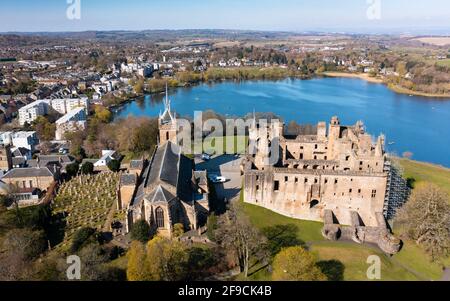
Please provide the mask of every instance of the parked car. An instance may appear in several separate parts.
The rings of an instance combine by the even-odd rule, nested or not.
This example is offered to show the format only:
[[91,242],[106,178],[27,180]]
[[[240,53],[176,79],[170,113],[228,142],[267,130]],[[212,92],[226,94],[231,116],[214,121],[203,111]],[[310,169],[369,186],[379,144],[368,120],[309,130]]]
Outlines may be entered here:
[[228,181],[228,179],[226,177],[214,175],[210,175],[209,177],[211,181],[211,182],[216,183],[224,183]]

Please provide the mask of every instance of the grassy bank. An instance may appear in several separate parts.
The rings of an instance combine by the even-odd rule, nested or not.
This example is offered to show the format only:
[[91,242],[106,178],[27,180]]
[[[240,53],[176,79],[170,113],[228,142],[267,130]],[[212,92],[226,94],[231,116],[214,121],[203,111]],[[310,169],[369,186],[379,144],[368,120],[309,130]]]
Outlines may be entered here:
[[[372,77],[368,74],[362,73],[357,73],[335,72],[325,72],[320,75],[328,77],[356,78],[360,79],[365,80],[372,83],[385,84],[383,78],[379,77]],[[393,91],[400,94],[419,96],[423,97],[438,98],[450,98],[450,94],[437,94],[411,90],[403,87],[397,86],[399,85],[387,84],[388,88]]]

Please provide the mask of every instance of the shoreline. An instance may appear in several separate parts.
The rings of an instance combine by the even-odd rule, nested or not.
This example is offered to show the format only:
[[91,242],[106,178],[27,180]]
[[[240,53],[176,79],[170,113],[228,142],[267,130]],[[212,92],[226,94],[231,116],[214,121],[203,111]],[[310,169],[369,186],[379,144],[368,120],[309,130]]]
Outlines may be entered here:
[[[396,93],[406,95],[423,97],[428,98],[436,98],[441,99],[449,98],[450,100],[450,95],[432,94],[416,91],[409,90],[398,86],[394,86],[386,83],[381,78],[377,77],[370,77],[368,74],[362,73],[330,72],[323,72],[325,73],[320,73],[315,76],[307,77],[293,77],[301,80],[306,80],[323,77],[324,78],[328,77],[333,78],[348,78],[359,79],[364,80],[370,83],[377,84],[381,84],[385,85],[388,89]],[[119,110],[124,106],[134,101],[140,97],[145,97],[145,95],[152,95],[157,94],[164,93],[164,89],[160,91],[150,92],[145,92],[123,100],[120,104],[116,104],[108,107],[110,109],[115,111]],[[228,80],[218,80],[214,81],[202,81],[194,84],[194,83],[183,85],[176,87],[172,87],[175,89],[182,88],[188,86],[196,86],[201,84],[212,83],[218,83],[225,82]],[[262,78],[260,79],[250,79],[253,80],[266,80]],[[287,77],[282,79],[293,78],[291,77]]]
[[321,74],[325,77],[344,78],[352,78],[361,79],[371,83],[378,84],[383,84],[387,86],[387,88],[396,93],[401,94],[413,96],[417,96],[429,98],[437,98],[441,99],[448,98],[450,99],[450,94],[432,94],[424,92],[410,90],[399,86],[385,83],[384,80],[378,77],[371,77],[367,74],[363,73],[357,73],[335,72],[325,72]]

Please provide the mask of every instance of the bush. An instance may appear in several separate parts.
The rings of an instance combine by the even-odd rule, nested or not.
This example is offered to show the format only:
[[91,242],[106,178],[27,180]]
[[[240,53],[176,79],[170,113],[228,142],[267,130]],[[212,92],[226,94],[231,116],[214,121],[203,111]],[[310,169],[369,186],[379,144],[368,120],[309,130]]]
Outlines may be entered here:
[[114,172],[118,172],[120,169],[120,162],[117,160],[111,160],[107,165],[110,170]]
[[72,242],[71,249],[72,252],[76,252],[80,250],[85,243],[95,234],[96,230],[92,228],[87,227],[79,229],[77,232],[75,232]]
[[81,172],[86,175],[88,174],[92,174],[94,170],[94,166],[93,163],[89,162],[85,162],[82,166],[81,168]]
[[79,170],[79,164],[75,162],[75,163],[70,164],[66,166],[66,172],[69,177],[73,177],[77,175]]
[[131,236],[132,240],[135,240],[140,242],[145,243],[150,239],[151,235],[151,230],[149,224],[144,220],[140,220],[133,224],[131,231]]

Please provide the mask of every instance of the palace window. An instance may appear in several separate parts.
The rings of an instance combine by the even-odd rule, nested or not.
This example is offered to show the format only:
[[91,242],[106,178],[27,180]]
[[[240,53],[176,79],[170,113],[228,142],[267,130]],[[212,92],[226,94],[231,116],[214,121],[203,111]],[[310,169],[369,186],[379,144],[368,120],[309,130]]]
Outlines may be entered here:
[[287,181],[288,183],[289,179],[286,175],[285,180],[286,183]]
[[377,197],[376,196],[377,191],[376,190],[372,190],[372,192],[371,197],[373,198]]
[[346,156],[345,160],[348,161],[349,161],[350,157],[351,156]]
[[338,184],[338,179],[335,179],[335,180],[334,184]]
[[303,160],[303,153],[301,153],[300,156],[300,160]]
[[169,140],[169,132],[166,132],[166,140]]
[[157,227],[160,228],[164,228],[164,210],[160,207],[159,206],[156,210],[156,219]]
[[304,183],[308,183],[308,178],[305,178]]
[[295,183],[298,183],[298,179],[299,178],[295,177]]
[[316,143],[315,145],[315,149],[318,149],[318,145]]
[[314,160],[317,160],[317,156],[314,156]]
[[328,179],[326,178],[325,177],[324,183],[327,184],[328,183]]
[[259,185],[256,185],[256,190],[259,191]]
[[358,194],[362,193],[361,192],[361,189],[358,189]]
[[316,177],[314,180],[314,183],[318,184],[316,183],[318,183],[318,179]]
[[353,193],[352,192],[352,189],[349,189],[349,194]]
[[279,181],[274,181],[274,191],[279,191]]

